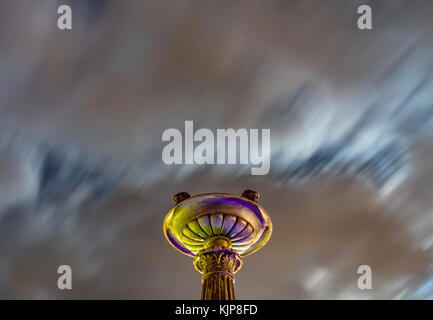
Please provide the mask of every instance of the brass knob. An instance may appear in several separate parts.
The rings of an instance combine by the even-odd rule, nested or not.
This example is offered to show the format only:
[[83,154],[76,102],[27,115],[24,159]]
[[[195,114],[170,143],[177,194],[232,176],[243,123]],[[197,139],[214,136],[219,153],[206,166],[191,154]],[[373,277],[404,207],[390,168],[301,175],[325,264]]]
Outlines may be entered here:
[[257,192],[253,190],[247,189],[242,193],[242,197],[248,199],[257,203],[260,196],[261,195]]
[[172,197],[176,205],[185,200],[191,197],[190,196],[187,192],[180,192],[176,194]]

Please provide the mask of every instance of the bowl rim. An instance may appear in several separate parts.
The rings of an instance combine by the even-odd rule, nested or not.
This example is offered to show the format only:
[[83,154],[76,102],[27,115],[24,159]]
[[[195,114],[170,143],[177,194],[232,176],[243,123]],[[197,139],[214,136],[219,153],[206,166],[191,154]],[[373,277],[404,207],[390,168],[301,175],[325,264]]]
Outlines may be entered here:
[[[269,240],[272,234],[273,228],[272,222],[270,217],[266,210],[262,206],[256,202],[241,196],[235,194],[225,193],[204,193],[202,194],[194,195],[176,204],[167,214],[164,219],[163,226],[163,232],[166,239],[170,244],[173,247],[178,251],[189,256],[193,257],[197,256],[189,250],[185,246],[172,236],[169,235],[168,221],[173,215],[177,208],[181,205],[191,201],[206,197],[215,196],[220,197],[235,198],[249,203],[255,207],[259,210],[263,219],[266,223],[261,235],[248,249],[241,254],[239,253],[240,256],[246,256],[258,250],[266,244]],[[185,251],[181,249],[183,247]]]

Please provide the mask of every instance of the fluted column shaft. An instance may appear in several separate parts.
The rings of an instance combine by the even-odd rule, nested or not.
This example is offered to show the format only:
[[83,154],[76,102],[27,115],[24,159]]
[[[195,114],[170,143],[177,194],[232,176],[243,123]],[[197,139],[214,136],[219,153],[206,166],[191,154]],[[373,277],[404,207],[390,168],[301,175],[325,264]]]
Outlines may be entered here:
[[230,275],[219,272],[216,272],[202,276],[202,291],[201,300],[235,300],[234,287],[234,278]]

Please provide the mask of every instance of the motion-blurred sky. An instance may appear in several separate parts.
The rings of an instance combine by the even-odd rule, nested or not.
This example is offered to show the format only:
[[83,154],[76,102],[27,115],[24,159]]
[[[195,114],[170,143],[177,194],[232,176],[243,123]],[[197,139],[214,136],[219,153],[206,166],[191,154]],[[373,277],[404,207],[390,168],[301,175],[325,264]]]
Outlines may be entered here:
[[[271,241],[260,251],[245,258],[245,265],[237,275],[236,292],[238,299],[268,299],[433,298],[433,1],[423,0],[182,1],[96,0],[0,0],[0,298],[92,298],[195,299],[200,297],[200,274],[193,269],[191,258],[179,254],[166,241],[162,233],[162,220],[173,205],[171,195],[184,190],[192,194],[211,192],[241,193],[246,188],[257,190],[275,225]],[[162,132],[170,127],[183,130],[184,120],[193,120],[195,128],[271,128],[271,172],[265,176],[251,176],[249,166],[166,166],[161,160]],[[57,266],[68,263],[73,270],[73,290],[57,290]],[[373,10],[373,31],[357,30],[358,5],[369,4]],[[58,5],[70,4],[73,11],[73,30],[57,30]],[[366,263],[373,269],[373,290],[357,289],[357,267]]]

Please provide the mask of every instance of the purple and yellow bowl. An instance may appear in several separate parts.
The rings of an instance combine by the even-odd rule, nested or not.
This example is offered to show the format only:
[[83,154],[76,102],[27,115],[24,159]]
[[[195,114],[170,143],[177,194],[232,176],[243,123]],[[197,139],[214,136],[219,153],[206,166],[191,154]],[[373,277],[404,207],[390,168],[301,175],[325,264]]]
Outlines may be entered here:
[[212,193],[208,194],[197,195],[186,199],[179,203],[171,209],[164,220],[163,231],[168,241],[178,250],[187,255],[194,257],[203,247],[205,240],[211,237],[220,236],[226,237],[231,240],[232,250],[237,252],[240,256],[245,256],[252,253],[265,245],[272,233],[272,223],[270,218],[266,211],[259,205],[255,202],[239,196],[231,194],[219,193]]

